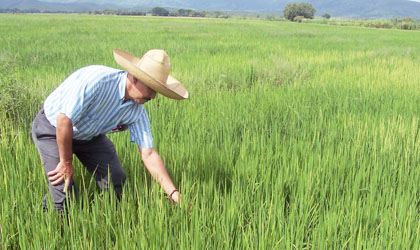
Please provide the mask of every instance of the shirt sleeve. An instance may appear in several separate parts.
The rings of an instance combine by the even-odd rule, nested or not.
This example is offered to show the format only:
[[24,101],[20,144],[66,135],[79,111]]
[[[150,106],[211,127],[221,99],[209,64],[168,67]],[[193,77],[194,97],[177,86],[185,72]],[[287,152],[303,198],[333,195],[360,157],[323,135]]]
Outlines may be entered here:
[[66,84],[67,88],[63,89],[63,93],[62,96],[63,100],[60,112],[64,114],[72,120],[73,124],[79,121],[82,117],[83,111],[94,101],[97,96],[98,84],[96,84],[98,80],[91,75],[84,76],[78,76],[77,79],[73,79],[70,77],[64,81],[71,81],[72,84]]
[[130,138],[131,142],[134,142],[139,146],[143,148],[153,148],[153,140],[150,127],[150,122],[146,111],[143,107],[141,114],[139,118],[136,122],[129,125],[130,134]]

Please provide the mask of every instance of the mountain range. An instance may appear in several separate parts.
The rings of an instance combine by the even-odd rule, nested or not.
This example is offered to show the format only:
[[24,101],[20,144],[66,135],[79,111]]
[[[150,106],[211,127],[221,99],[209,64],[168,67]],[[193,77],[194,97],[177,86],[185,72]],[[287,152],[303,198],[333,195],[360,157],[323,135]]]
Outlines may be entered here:
[[420,18],[420,0],[415,0],[411,1],[407,0],[298,0],[296,1],[290,0],[209,0],[125,0],[43,0],[0,0],[0,9],[11,9],[15,8],[23,10],[32,9],[55,11],[61,11],[78,12],[91,10],[116,9],[128,10],[132,9],[141,10],[150,10],[150,8],[157,6],[171,8],[171,9],[186,8],[202,10],[241,11],[245,11],[261,13],[281,14],[285,6],[291,2],[298,2],[302,1],[310,3],[315,7],[318,16],[328,13],[335,17],[349,17],[358,18],[362,17],[369,18],[386,18],[395,16]]

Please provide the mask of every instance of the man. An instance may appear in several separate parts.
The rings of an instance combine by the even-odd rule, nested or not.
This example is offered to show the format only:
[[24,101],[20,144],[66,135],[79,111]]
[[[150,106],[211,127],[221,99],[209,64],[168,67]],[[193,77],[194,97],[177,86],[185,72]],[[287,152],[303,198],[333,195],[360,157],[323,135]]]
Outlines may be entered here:
[[[108,189],[108,179],[112,182],[117,196],[121,195],[123,184],[127,176],[116,154],[113,143],[105,135],[106,133],[122,131],[128,128],[130,132],[130,140],[137,144],[143,161],[147,169],[175,203],[180,203],[180,195],[168,174],[161,158],[154,148],[148,116],[143,104],[155,97],[157,93],[173,99],[188,99],[188,91],[175,79],[169,75],[170,69],[170,61],[168,55],[162,50],[150,50],[140,59],[120,50],[114,50],[115,61],[126,71],[122,71],[104,66],[94,65],[82,68],[73,73],[48,96],[42,108],[34,120],[32,128],[32,136],[43,163],[49,186],[49,190],[54,200],[55,208],[62,212],[66,207],[66,196],[76,195],[77,191],[73,181],[74,169],[72,162],[74,153],[93,176],[101,189]],[[44,197],[44,208],[46,208],[46,197]]]

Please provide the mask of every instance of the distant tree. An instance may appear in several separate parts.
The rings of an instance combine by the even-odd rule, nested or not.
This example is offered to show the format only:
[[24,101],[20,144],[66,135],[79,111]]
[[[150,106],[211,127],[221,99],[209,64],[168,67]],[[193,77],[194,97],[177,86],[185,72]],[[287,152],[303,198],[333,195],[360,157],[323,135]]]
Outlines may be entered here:
[[285,18],[291,21],[293,21],[295,17],[299,16],[303,16],[304,18],[313,19],[316,11],[312,4],[306,3],[300,2],[302,3],[290,3],[285,7],[283,11],[284,15]]
[[205,11],[194,11],[189,15],[192,17],[205,17],[207,16],[207,12]]
[[105,9],[107,10],[103,10],[103,14],[108,15],[115,15],[116,13],[116,11],[109,9]]
[[102,12],[97,10],[90,10],[88,13],[92,15],[98,15],[102,14]]
[[331,17],[332,16],[328,13],[325,13],[322,17],[326,19],[330,19]]
[[413,18],[409,17],[405,17],[402,21],[405,22],[415,23],[419,23],[419,21]]
[[214,11],[213,13],[212,11],[211,17],[218,18],[224,18],[226,19],[232,17],[228,14],[220,11]]
[[[40,10],[35,8],[32,8],[28,9],[22,10],[23,13],[40,13]],[[45,13],[47,13],[46,11]]]
[[164,8],[160,7],[154,7],[152,10],[152,15],[155,16],[167,16],[169,15],[169,11]]
[[220,11],[214,11],[213,13],[213,17],[218,18],[224,14]]
[[189,14],[193,12],[194,11],[190,9],[179,9],[173,12],[173,16],[182,16],[186,17],[191,15]]
[[146,14],[145,12],[133,10],[131,11],[117,11],[117,13],[115,14],[120,15],[136,16],[145,16]]

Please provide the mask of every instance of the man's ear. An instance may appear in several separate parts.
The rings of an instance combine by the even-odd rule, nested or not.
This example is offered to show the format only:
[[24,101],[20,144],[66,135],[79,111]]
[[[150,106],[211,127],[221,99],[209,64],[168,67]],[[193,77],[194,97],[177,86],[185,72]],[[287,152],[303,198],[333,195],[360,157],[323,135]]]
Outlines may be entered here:
[[132,85],[136,85],[137,81],[138,81],[132,74],[128,73],[127,77],[132,84]]
[[136,85],[138,81],[137,78],[132,75],[131,76],[131,80],[134,86],[135,85]]

